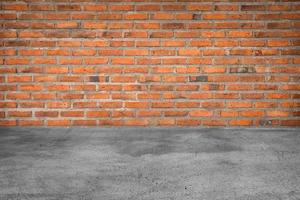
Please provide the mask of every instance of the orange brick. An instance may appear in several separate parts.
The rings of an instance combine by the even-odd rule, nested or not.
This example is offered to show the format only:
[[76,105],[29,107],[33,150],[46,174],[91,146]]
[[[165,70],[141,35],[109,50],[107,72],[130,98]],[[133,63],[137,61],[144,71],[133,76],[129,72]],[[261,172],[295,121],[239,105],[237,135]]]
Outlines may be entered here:
[[229,121],[229,125],[234,126],[250,126],[252,124],[252,120],[245,119],[241,119],[239,120],[233,120]]
[[203,120],[202,123],[204,126],[225,126],[226,124],[227,123],[223,120]]
[[148,108],[150,104],[147,102],[125,102],[125,107],[128,108]]
[[157,125],[160,126],[174,126],[176,123],[175,119],[160,119],[157,121]]
[[125,65],[134,64],[134,58],[123,58],[119,57],[121,58],[112,58],[112,64],[120,64]]
[[201,120],[193,119],[178,119],[176,122],[177,125],[180,126],[197,126],[201,124]]
[[270,117],[287,117],[291,114],[287,111],[283,111],[278,110],[274,111],[267,111],[267,116]]
[[228,117],[233,117],[231,118],[235,117],[234,118],[238,116],[238,112],[233,110],[230,110],[226,111],[228,110],[224,111],[226,110],[220,112],[220,116],[223,117],[227,118]]
[[188,115],[188,111],[165,111],[164,114],[165,117],[183,117]]
[[9,117],[31,117],[32,116],[32,112],[30,111],[9,111],[8,114]]
[[69,126],[71,125],[71,121],[69,120],[47,120],[47,125],[50,126]]
[[264,112],[259,110],[247,110],[245,111],[241,111],[240,114],[241,116],[246,117],[262,117],[264,116]]
[[115,118],[131,117],[132,117],[136,116],[135,115],[133,111],[121,110],[117,110],[119,111],[113,111],[112,113],[112,117]]
[[41,120],[18,120],[18,125],[21,126],[43,126],[44,122]]
[[157,117],[161,116],[161,112],[160,111],[148,110],[140,110],[142,111],[138,111],[137,116],[142,117]]
[[210,111],[204,110],[194,110],[189,112],[189,116],[194,117],[209,117],[213,115],[214,114]]
[[46,118],[51,117],[51,118],[54,117],[58,117],[58,112],[56,111],[36,111],[35,113],[35,117],[48,117]]
[[111,5],[110,8],[111,11],[132,11],[134,8],[134,6],[132,5]]
[[107,10],[107,6],[105,5],[91,4],[90,5],[86,5],[82,8],[85,10],[88,11],[103,11]]

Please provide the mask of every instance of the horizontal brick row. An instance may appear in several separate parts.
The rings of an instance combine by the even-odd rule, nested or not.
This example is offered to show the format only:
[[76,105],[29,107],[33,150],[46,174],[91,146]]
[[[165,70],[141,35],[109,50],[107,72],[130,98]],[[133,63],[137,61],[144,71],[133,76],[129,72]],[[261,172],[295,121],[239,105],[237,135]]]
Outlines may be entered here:
[[298,120],[261,120],[257,121],[248,119],[238,119],[227,121],[216,119],[201,120],[197,119],[161,119],[156,121],[154,120],[146,120],[148,119],[141,120],[137,119],[121,120],[114,119],[102,120],[86,120],[88,119],[80,120],[76,120],[60,119],[54,120],[50,119],[46,121],[42,120],[25,120],[0,120],[0,125],[3,126],[64,126],[123,126],[155,126],[153,125],[160,126],[298,126],[300,121]]
[[[89,1],[89,3],[85,4],[79,4],[74,3],[70,4],[62,3],[65,1],[58,1],[58,4],[54,5],[55,4],[40,3],[40,4],[33,1],[33,3],[14,2],[15,1],[9,2],[9,1],[2,4],[1,9],[5,10],[28,11],[26,10],[37,11],[117,11],[162,11],[160,10],[167,11],[221,11],[289,11],[294,10],[298,11],[300,5],[296,5],[287,3],[272,4],[268,5],[262,4],[253,4],[239,3],[225,4],[221,2],[217,5],[215,5],[208,3],[191,3],[187,4],[183,3],[172,4],[168,3],[160,4],[162,3],[151,3],[143,4],[145,3],[122,4],[108,4],[109,1],[101,3],[93,3],[93,1]],[[179,0],[179,2],[189,2],[194,0]],[[131,2],[143,2],[135,0]],[[176,0],[169,0],[169,2],[174,2]],[[80,2],[82,0],[74,0],[76,1]],[[111,2],[119,2],[115,0]],[[168,2],[164,0],[162,1]]]
[[[190,99],[190,101],[184,100],[175,101],[169,98],[165,98],[169,100],[165,102],[160,102],[158,98],[152,97],[156,95],[159,96],[158,94],[146,94],[144,98],[138,98],[139,101],[133,101],[129,98],[126,98],[130,95],[117,94],[113,94],[115,101],[109,101],[105,98],[105,94],[90,94],[91,98],[89,99],[105,99],[100,102],[94,100],[84,101],[75,101],[80,95],[79,93],[76,98],[71,101],[61,100],[53,101],[49,101],[49,100],[54,98],[50,96],[44,97],[48,94],[40,94],[35,96],[38,98],[35,100],[47,100],[47,101],[34,101],[36,102],[24,101],[15,102],[13,101],[4,101],[0,102],[0,108],[16,108],[20,109],[33,108],[41,108],[50,109],[69,108],[76,109],[83,108],[81,109],[102,108],[107,109],[122,108],[139,110],[148,108],[153,110],[158,109],[184,108],[205,108],[209,110],[217,110],[221,108],[279,108],[299,108],[299,103],[296,103],[288,101],[283,101],[279,103],[269,101],[262,101],[253,102],[249,100],[240,102],[236,100],[223,102],[219,100],[209,101],[201,100],[203,101],[191,101],[194,99]],[[204,98],[205,94],[201,93],[199,94],[192,94],[192,96],[200,96],[204,99],[210,99],[208,98]],[[261,115],[255,116],[263,116],[264,110],[260,110]],[[144,100],[153,99],[151,102]],[[122,102],[122,100],[126,99],[126,102]],[[255,109],[249,111],[250,113]],[[248,115],[251,117],[256,117],[254,116]],[[287,112],[288,113],[294,113],[292,112]],[[21,94],[19,94],[20,99]]]
[[[300,51],[298,48],[277,50],[277,48],[272,49],[268,48],[263,49],[261,48],[256,50],[252,48],[233,48],[230,50],[222,50],[215,48],[195,48],[195,46],[202,47],[203,45],[203,41],[191,41],[193,47],[187,48],[181,48],[171,49],[167,50],[162,48],[150,50],[146,48],[142,49],[138,48],[120,49],[106,49],[96,50],[92,48],[88,49],[80,49],[74,50],[64,49],[60,50],[52,49],[54,50],[31,49],[21,49],[17,52],[15,49],[9,48],[0,50],[0,55],[5,56],[16,56],[14,57],[6,57],[4,61],[8,63],[5,64],[14,64],[13,61],[24,60],[19,64],[29,64],[30,61],[33,64],[42,64],[37,62],[41,60],[47,60],[47,59],[53,62],[48,64],[54,64],[58,62],[63,62],[59,64],[63,64],[64,60],[72,59],[76,59],[81,64],[90,60],[97,59],[92,57],[84,58],[77,58],[77,56],[121,56],[136,56],[134,57],[143,56],[151,56],[155,57],[160,56],[166,57],[167,56],[187,56],[191,57],[196,56],[233,56],[263,56],[286,55],[299,55]],[[70,58],[62,57],[56,58],[56,56],[75,56]],[[273,46],[282,41],[273,41]],[[21,56],[36,56],[33,58],[26,58]],[[103,58],[107,64],[108,59]],[[219,44],[223,47],[224,43]],[[46,53],[47,57],[43,57]],[[112,58],[112,62],[115,58]],[[160,59],[163,60],[164,58]]]

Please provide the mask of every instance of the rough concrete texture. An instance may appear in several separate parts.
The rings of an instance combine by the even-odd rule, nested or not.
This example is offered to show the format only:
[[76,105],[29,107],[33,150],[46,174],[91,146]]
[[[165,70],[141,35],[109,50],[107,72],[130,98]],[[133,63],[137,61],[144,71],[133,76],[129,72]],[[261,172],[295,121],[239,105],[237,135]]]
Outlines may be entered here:
[[0,199],[57,199],[61,200],[70,199],[75,199],[87,200],[91,199],[104,200],[213,200],[225,199],[250,200],[275,200],[300,199],[300,129],[210,129],[188,128],[22,128],[0,128]]

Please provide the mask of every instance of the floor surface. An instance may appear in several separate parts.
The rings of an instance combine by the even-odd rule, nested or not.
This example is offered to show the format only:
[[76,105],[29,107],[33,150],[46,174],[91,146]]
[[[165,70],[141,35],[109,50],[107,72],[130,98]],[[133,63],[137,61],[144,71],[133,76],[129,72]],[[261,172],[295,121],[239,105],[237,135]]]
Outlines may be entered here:
[[1,127],[0,132],[0,200],[14,199],[53,200],[93,200],[228,200],[300,200],[300,129],[221,129],[187,128],[123,128],[23,128],[19,127],[7,128]]

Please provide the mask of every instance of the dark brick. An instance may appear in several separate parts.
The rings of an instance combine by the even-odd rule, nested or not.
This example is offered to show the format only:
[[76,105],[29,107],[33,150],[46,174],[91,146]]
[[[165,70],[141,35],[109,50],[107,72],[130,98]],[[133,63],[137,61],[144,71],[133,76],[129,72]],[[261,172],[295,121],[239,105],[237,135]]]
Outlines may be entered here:
[[89,77],[91,82],[99,82],[99,76],[91,76]]
[[95,38],[96,36],[96,32],[85,32],[79,31],[81,32],[73,32],[72,35],[73,38]]
[[193,20],[201,20],[202,17],[201,14],[193,14]]
[[208,80],[208,76],[189,76],[189,81],[192,82],[207,82]]
[[215,84],[210,84],[209,86],[209,90],[219,90],[220,86],[221,85]]
[[300,94],[293,94],[292,97],[292,99],[300,99]]
[[272,121],[270,120],[259,120],[259,124],[262,126],[265,126],[272,125]]
[[242,11],[261,11],[265,10],[265,6],[263,5],[242,5],[241,8]]
[[183,29],[184,28],[184,24],[182,23],[166,23],[162,25],[162,28],[165,29]]
[[300,115],[300,111],[294,111],[293,114],[293,116],[295,116],[299,117]]
[[77,11],[81,10],[81,9],[80,5],[58,5],[57,8],[57,10],[64,10],[62,11],[66,10],[73,11],[73,10],[77,10]]

